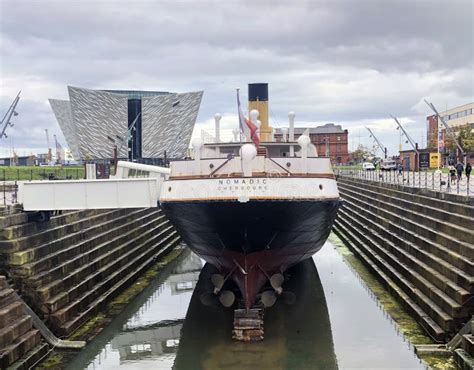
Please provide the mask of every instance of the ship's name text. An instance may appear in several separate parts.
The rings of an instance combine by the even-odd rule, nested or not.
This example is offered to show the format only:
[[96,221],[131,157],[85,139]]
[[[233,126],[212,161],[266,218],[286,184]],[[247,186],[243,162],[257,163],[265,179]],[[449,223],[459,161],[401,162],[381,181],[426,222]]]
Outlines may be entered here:
[[218,190],[220,191],[251,190],[257,190],[264,191],[268,190],[267,187],[267,179],[218,179]]

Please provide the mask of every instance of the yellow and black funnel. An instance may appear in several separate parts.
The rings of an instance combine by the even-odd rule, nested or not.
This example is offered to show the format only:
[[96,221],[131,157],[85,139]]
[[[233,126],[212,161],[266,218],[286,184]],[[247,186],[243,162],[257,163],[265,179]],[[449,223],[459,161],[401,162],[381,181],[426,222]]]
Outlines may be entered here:
[[264,142],[271,140],[271,135],[272,129],[269,125],[268,104],[268,83],[253,83],[248,85],[248,112],[254,109],[258,110],[259,114],[259,119],[261,123],[260,132],[260,141]]

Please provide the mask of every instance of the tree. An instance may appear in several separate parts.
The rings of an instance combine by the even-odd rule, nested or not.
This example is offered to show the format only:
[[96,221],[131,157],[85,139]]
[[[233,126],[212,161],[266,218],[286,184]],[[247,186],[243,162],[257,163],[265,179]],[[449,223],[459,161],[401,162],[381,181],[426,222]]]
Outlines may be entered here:
[[465,124],[467,125],[462,126],[459,132],[458,136],[458,140],[460,145],[464,151],[465,152],[470,152],[474,151],[474,130],[472,129],[470,124]]
[[366,147],[361,144],[359,144],[357,148],[357,149],[352,152],[352,157],[354,162],[359,163],[365,160],[371,156],[372,156],[371,152]]
[[[455,133],[458,141],[460,145],[464,152],[470,152],[474,151],[474,133],[472,129],[470,124],[467,124],[460,127],[458,132],[457,130]],[[457,146],[451,135],[447,134],[445,136],[445,153],[456,153],[457,149]]]

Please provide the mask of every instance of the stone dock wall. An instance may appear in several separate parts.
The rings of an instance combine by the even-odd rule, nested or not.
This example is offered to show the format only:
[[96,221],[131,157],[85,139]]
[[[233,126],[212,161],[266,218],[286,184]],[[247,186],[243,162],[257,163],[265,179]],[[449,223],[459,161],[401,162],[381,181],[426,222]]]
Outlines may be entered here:
[[453,337],[472,316],[474,304],[473,296],[474,290],[474,207],[469,204],[454,201],[453,196],[448,200],[411,192],[369,181],[347,177],[338,177],[338,184],[343,203],[335,223],[334,231],[366,264],[436,341],[443,342]]
[[[6,275],[11,285],[58,337],[64,338],[69,336],[135,280],[158,259],[176,247],[180,242],[179,236],[158,207],[147,209],[126,209],[79,211],[65,213],[52,217],[48,222],[29,222],[25,213],[17,213],[0,218],[0,274]],[[5,343],[0,342],[0,356],[8,351],[5,347]],[[6,292],[4,282],[0,289],[0,296]]]

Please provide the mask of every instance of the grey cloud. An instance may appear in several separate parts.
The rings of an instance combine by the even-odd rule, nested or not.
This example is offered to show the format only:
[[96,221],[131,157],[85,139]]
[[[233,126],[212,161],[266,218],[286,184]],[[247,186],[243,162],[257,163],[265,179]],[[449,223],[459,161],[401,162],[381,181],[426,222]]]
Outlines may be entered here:
[[[50,108],[43,103],[49,98],[67,98],[66,85],[105,89],[109,88],[166,90],[179,92],[205,90],[198,121],[203,122],[217,111],[235,111],[235,88],[241,86],[244,100],[247,82],[269,81],[272,115],[276,122],[285,122],[287,110],[296,109],[301,120],[308,122],[340,121],[357,123],[362,120],[385,118],[390,113],[423,121],[423,113],[411,109],[423,97],[429,96],[443,104],[447,103],[451,106],[473,100],[473,26],[471,1],[300,1],[296,2],[270,1],[80,1],[72,2],[3,0],[0,4],[0,71],[3,84],[9,83],[1,93],[2,110],[14,90],[24,88],[24,98],[20,103],[26,127],[52,127],[56,124]],[[39,84],[34,89],[28,84],[32,79]],[[24,138],[27,142],[31,132],[26,130]]]

